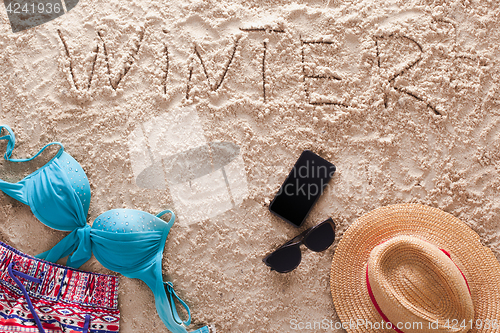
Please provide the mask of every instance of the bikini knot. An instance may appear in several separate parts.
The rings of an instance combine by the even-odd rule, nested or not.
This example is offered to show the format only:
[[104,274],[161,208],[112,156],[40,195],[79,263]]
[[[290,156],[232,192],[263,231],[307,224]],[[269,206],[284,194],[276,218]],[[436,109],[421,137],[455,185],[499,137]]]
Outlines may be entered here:
[[87,224],[83,227],[77,228],[64,238],[50,250],[35,256],[37,257],[51,262],[55,262],[61,258],[68,256],[66,265],[70,267],[77,268],[90,259],[92,254],[91,247],[91,227]]
[[75,230],[77,235],[78,243],[77,247],[73,254],[68,257],[66,264],[68,266],[77,268],[90,259],[92,254],[91,249],[91,240],[90,235],[91,229],[90,225],[86,224],[83,228],[79,228]]

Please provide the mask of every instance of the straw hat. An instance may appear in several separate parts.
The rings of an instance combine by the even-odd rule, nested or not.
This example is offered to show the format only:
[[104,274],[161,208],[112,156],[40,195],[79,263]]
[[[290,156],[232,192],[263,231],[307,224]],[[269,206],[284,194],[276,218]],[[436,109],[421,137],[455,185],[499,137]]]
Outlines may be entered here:
[[344,234],[335,251],[331,273],[331,289],[334,305],[340,320],[341,327],[348,332],[433,332],[437,333],[492,332],[500,332],[500,265],[490,249],[481,245],[479,236],[458,218],[438,209],[417,204],[398,204],[373,210],[356,220]]

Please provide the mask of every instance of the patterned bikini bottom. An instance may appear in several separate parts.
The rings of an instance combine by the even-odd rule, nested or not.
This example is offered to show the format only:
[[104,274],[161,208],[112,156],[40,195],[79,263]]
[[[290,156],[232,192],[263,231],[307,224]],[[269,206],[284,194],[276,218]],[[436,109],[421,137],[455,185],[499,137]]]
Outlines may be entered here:
[[20,332],[49,333],[63,332],[68,333],[114,333],[119,331],[119,324],[120,314],[118,308],[118,278],[113,276],[86,272],[47,262],[25,254],[5,244],[0,241],[0,333],[16,333]]

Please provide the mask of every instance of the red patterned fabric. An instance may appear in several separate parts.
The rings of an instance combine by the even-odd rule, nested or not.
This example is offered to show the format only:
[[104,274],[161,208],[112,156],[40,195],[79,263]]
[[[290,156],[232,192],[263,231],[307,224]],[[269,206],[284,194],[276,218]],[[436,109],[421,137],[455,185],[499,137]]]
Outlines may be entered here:
[[118,278],[113,276],[86,272],[47,262],[24,254],[0,241],[0,333],[39,332],[22,292],[9,275],[7,268],[11,262],[15,262],[16,270],[42,280],[40,284],[21,278],[20,279],[26,289],[46,333],[82,333],[86,314],[90,315],[89,333],[114,333],[119,331],[118,288]]

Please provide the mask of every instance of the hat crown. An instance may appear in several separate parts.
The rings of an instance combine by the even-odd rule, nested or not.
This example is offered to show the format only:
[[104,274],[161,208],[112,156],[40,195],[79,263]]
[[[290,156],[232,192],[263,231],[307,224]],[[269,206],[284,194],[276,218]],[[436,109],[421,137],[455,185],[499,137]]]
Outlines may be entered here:
[[407,333],[418,332],[468,332],[470,326],[464,328],[454,324],[458,319],[458,323],[473,321],[474,315],[473,305],[467,283],[462,273],[456,265],[442,250],[428,242],[412,236],[397,236],[373,248],[368,259],[368,281],[374,297],[383,314],[390,320],[393,325],[400,325],[403,332]]

